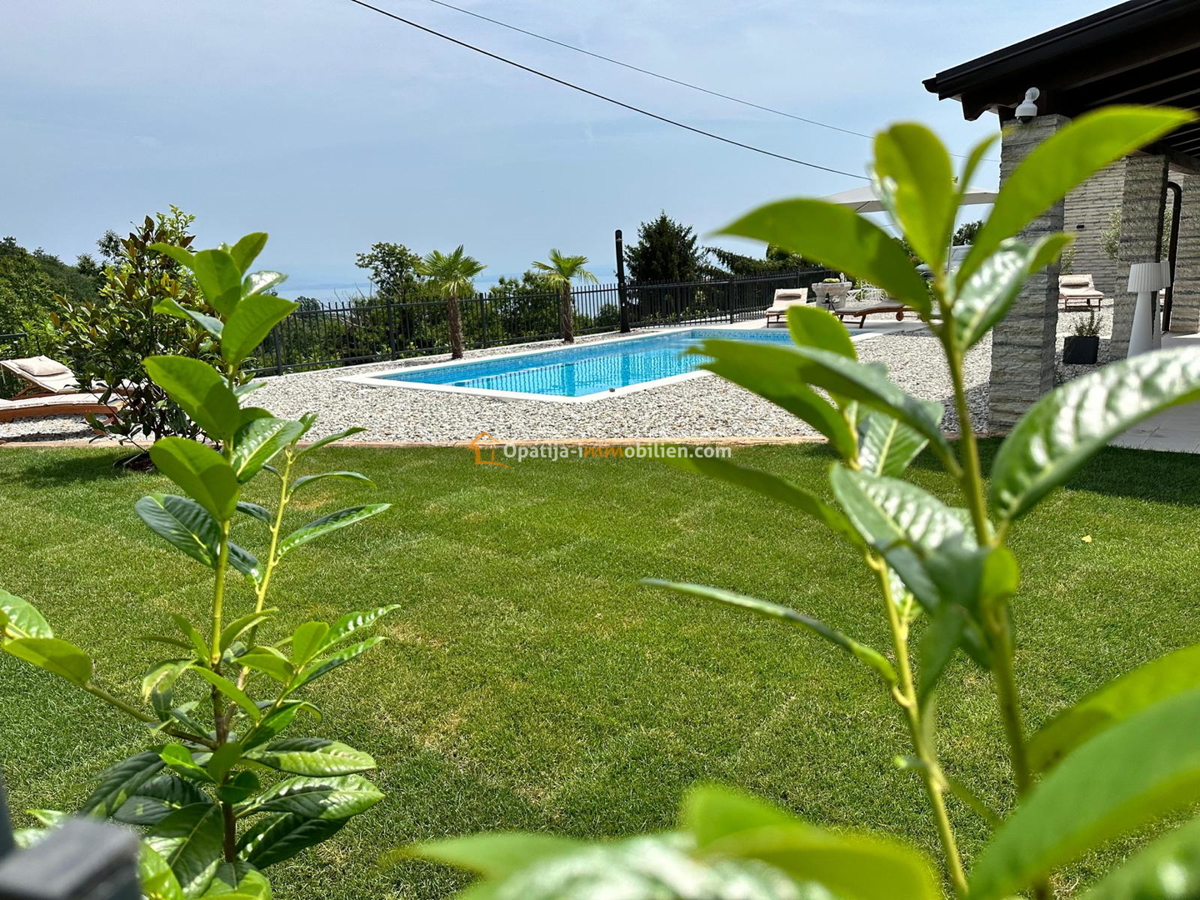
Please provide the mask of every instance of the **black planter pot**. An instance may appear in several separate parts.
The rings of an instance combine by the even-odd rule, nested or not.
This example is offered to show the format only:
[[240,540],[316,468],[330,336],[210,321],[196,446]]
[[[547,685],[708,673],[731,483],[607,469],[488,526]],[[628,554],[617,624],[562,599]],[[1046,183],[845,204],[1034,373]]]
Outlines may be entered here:
[[1064,343],[1063,360],[1063,365],[1094,365],[1097,361],[1100,337],[1096,336],[1082,336],[1074,335],[1065,337]]

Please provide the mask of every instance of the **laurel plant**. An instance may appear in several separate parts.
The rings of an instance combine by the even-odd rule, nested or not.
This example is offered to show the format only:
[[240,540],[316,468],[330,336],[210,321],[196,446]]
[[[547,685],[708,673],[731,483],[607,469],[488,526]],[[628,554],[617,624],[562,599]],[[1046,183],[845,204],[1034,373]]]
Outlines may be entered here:
[[[1056,261],[1071,239],[1051,233],[1028,245],[1016,236],[1087,177],[1193,119],[1193,114],[1165,108],[1113,107],[1078,118],[1035,149],[1012,171],[958,270],[949,267],[948,253],[962,194],[993,141],[976,146],[956,179],[945,145],[921,125],[899,123],[876,136],[873,183],[892,222],[933,275],[930,286],[897,240],[868,218],[816,199],[771,203],[734,222],[724,233],[767,242],[879,286],[915,312],[938,342],[949,373],[960,435],[954,442],[942,430],[943,407],[906,394],[880,365],[860,362],[845,328],[829,313],[811,306],[789,310],[790,346],[707,339],[697,350],[710,370],[778,405],[823,433],[839,458],[828,474],[832,502],[803,486],[722,460],[690,458],[679,466],[733,483],[815,518],[860,559],[878,585],[877,604],[892,645],[878,650],[788,606],[697,584],[650,583],[780,620],[833,643],[870,668],[907,726],[909,745],[896,762],[920,778],[940,845],[941,867],[899,842],[866,835],[826,833],[767,803],[706,787],[689,796],[677,832],[596,845],[545,835],[484,835],[419,845],[399,852],[469,869],[485,878],[462,896],[495,900],[608,897],[785,900],[935,900],[947,891],[960,900],[1001,900],[1024,892],[1049,900],[1062,867],[1155,821],[1188,810],[1200,793],[1200,645],[1177,651],[1111,681],[1030,734],[1022,717],[1012,608],[1020,602],[1018,561],[1008,543],[1023,518],[1120,432],[1170,407],[1200,399],[1200,349],[1174,349],[1139,355],[1066,383],[1034,403],[1000,446],[986,481],[965,389],[963,359],[1008,313],[1027,278]],[[945,668],[960,653],[989,678],[1005,736],[1014,804],[1009,809],[953,776],[953,762],[940,755],[933,706]],[[1084,900],[1162,900],[1200,897],[1200,818],[1164,833],[1080,893]],[[946,503],[904,478],[911,463],[926,448],[957,488],[958,503]],[[967,867],[958,845],[950,803],[958,816],[978,816],[991,835]]]
[[[104,771],[80,812],[142,828],[143,893],[154,900],[184,900],[219,895],[231,900],[270,898],[270,884],[263,871],[334,835],[351,818],[376,804],[384,795],[363,775],[376,767],[370,754],[330,739],[292,735],[299,722],[321,717],[310,697],[314,683],[384,640],[363,634],[395,605],[347,613],[333,622],[308,621],[286,636],[273,631],[276,609],[268,605],[272,576],[291,554],[310,542],[384,511],[389,504],[378,503],[339,510],[289,531],[288,506],[315,483],[333,480],[370,481],[361,473],[342,471],[301,474],[315,450],[363,429],[353,429],[301,446],[317,416],[288,420],[246,402],[255,384],[241,385],[238,367],[297,305],[267,292],[285,278],[277,272],[248,272],[268,237],[255,232],[228,246],[197,252],[163,243],[152,246],[191,272],[215,315],[210,316],[167,299],[155,311],[190,320],[209,334],[220,350],[220,368],[187,356],[154,356],[143,361],[149,376],[216,445],[175,436],[158,439],[150,449],[151,460],[182,494],[154,494],[137,501],[136,513],[155,534],[214,574],[208,620],[196,623],[172,614],[173,633],[146,636],[147,645],[166,648],[167,658],[151,659],[137,701],[98,682],[89,655],[56,635],[43,615],[29,602],[0,590],[0,647],[5,653],[61,677],[147,726],[148,748]],[[273,480],[274,509],[241,499],[254,478]],[[265,554],[257,557],[233,538],[266,527]],[[40,821],[53,827],[64,814],[39,810]],[[229,590],[237,578],[245,579],[249,591]]]

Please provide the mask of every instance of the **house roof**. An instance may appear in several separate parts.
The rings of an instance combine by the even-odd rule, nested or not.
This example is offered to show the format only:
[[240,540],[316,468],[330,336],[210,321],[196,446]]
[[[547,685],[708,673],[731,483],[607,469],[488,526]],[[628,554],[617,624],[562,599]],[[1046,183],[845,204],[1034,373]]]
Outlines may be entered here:
[[[1011,119],[1027,88],[1036,87],[1042,92],[1037,104],[1041,113],[1072,117],[1105,105],[1129,103],[1176,106],[1200,111],[1200,0],[1130,0],[946,70],[924,81],[925,87],[940,98],[960,101],[965,119],[974,120],[987,110],[996,111],[1003,123]],[[1191,166],[1200,165],[1200,123],[1183,127],[1162,140],[1156,147]]]

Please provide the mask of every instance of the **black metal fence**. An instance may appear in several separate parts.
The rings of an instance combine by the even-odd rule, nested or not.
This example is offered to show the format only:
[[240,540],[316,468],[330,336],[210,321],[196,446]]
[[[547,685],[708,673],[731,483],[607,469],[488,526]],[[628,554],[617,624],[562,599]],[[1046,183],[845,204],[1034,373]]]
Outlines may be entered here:
[[[450,347],[446,302],[440,300],[398,301],[363,298],[299,310],[276,328],[248,363],[254,373],[277,374],[448,352]],[[617,330],[622,324],[622,301],[629,328],[648,328],[712,322],[733,322],[762,317],[778,288],[808,287],[834,274],[827,269],[814,268],[774,275],[663,284],[609,284],[579,287],[573,291],[576,335]],[[480,294],[459,301],[466,347],[482,348],[558,338],[560,295],[549,293]]]

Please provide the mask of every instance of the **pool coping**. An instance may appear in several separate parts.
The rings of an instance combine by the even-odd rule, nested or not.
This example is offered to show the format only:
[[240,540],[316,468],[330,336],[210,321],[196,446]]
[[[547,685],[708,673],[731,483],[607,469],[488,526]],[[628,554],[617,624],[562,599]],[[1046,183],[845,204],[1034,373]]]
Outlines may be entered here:
[[[442,369],[473,364],[483,361],[480,357],[409,366],[366,374],[340,377],[338,381],[369,386],[418,390],[483,397],[503,401],[531,401],[574,404],[592,403],[714,374],[705,370],[698,370],[577,397],[553,395],[405,381],[385,377],[409,372]],[[668,329],[657,329],[651,334],[642,333],[604,339],[573,346],[595,346],[649,339],[663,335],[697,331],[768,331],[754,319],[753,325],[733,324],[717,324],[682,326]],[[516,352],[495,354],[485,358],[489,361],[502,360],[541,355],[560,351],[571,345],[560,345]],[[865,340],[878,335],[874,332],[851,333],[851,340]]]

